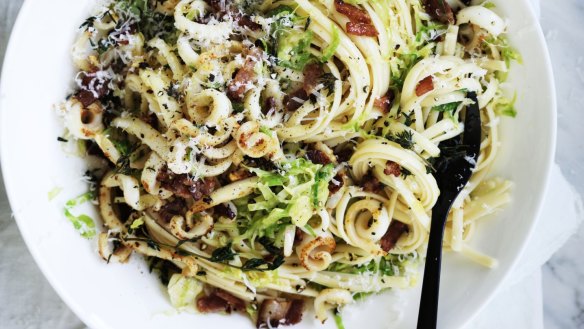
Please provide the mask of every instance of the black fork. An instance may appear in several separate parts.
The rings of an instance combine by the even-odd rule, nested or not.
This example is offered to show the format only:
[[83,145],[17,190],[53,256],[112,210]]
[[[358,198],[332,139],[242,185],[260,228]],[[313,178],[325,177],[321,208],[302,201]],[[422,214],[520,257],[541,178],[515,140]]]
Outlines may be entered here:
[[[435,176],[441,194],[432,210],[432,218],[424,274],[421,298],[417,325],[417,329],[435,329],[437,325],[437,319],[443,238],[445,226],[450,209],[454,201],[469,180],[477,161],[480,150],[481,134],[481,122],[477,97],[475,92],[468,92],[467,97],[475,103],[467,105],[464,126],[464,131],[461,139],[455,139],[443,142],[443,151],[435,166]],[[445,157],[444,150],[453,150],[456,154],[451,157]]]

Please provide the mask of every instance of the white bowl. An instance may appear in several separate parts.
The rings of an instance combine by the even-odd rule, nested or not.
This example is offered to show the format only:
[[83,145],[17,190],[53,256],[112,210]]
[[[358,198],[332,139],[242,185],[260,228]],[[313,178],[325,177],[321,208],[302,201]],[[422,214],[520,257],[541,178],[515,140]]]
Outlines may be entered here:
[[[81,180],[84,169],[84,160],[64,155],[56,139],[63,131],[52,107],[64,98],[72,85],[73,67],[70,58],[70,49],[79,25],[87,17],[94,2],[90,0],[28,0],[24,4],[14,29],[5,61],[0,91],[1,121],[1,156],[4,178],[11,206],[22,234],[36,262],[60,296],[86,324],[93,328],[187,328],[213,326],[220,328],[252,328],[252,323],[240,316],[203,315],[173,312],[160,285],[141,260],[136,257],[129,265],[106,264],[97,256],[95,244],[80,237],[63,215],[62,207],[66,199],[83,193],[87,187]],[[443,268],[440,308],[440,328],[458,328],[469,322],[494,294],[519,257],[535,223],[547,185],[549,169],[553,158],[556,132],[555,94],[550,63],[543,36],[532,10],[527,1],[502,1],[495,1],[503,15],[509,18],[511,43],[523,54],[524,63],[513,67],[510,82],[518,93],[518,116],[514,119],[504,119],[501,130],[503,142],[495,173],[515,182],[512,205],[482,225],[473,243],[477,248],[499,259],[499,268],[487,270],[451,254],[447,255]],[[346,328],[360,328],[365,322],[368,328],[387,328],[396,318],[398,323],[391,328],[413,328],[416,320],[418,290],[403,293],[395,292],[373,297],[362,303],[352,306],[345,316]],[[321,328],[310,316],[297,328]],[[55,200],[48,201],[48,192],[57,187],[64,189]],[[334,328],[334,322],[328,321],[325,327]]]

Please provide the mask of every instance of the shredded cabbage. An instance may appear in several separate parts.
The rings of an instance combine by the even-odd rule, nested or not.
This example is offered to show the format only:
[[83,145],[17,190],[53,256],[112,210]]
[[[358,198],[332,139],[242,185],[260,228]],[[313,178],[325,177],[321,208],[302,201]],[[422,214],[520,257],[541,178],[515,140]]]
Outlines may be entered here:
[[78,216],[74,215],[71,211],[75,207],[93,199],[95,195],[91,192],[88,192],[66,202],[64,209],[64,214],[69,221],[73,224],[74,228],[78,231],[81,236],[88,239],[94,237],[96,233],[95,224],[92,218],[84,214]]
[[196,297],[202,291],[203,287],[201,283],[196,279],[191,277],[187,277],[181,274],[176,273],[172,275],[168,284],[167,289],[172,305],[176,308],[181,308],[186,306],[193,305]]

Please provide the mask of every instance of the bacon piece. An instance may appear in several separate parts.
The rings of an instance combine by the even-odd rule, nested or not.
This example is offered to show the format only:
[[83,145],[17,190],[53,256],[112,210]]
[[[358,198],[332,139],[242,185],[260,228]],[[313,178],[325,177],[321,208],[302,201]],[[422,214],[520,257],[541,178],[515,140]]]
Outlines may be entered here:
[[366,11],[359,8],[353,5],[345,3],[343,0],[335,0],[335,9],[340,13],[346,16],[352,22],[368,23],[371,23],[371,19],[369,15]]
[[326,153],[320,150],[315,149],[311,149],[306,152],[306,154],[307,158],[312,162],[316,164],[326,165],[333,162],[327,155]]
[[303,89],[298,89],[287,96],[287,99],[285,103],[285,107],[287,111],[294,111],[301,107],[302,106],[304,102],[308,100],[308,96],[305,90]]
[[408,232],[408,226],[401,222],[393,219],[387,231],[382,238],[380,242],[382,250],[389,252],[395,245],[399,239],[404,233]]
[[229,219],[234,219],[236,216],[235,212],[226,204],[219,204],[213,208],[214,210],[214,214],[216,214],[220,216],[223,216]]
[[386,164],[386,168],[385,166],[384,173],[387,175],[393,175],[397,177],[399,177],[401,174],[401,166],[395,162],[391,161],[387,161]]
[[110,80],[97,78],[96,73],[97,71],[93,72],[79,72],[80,84],[81,89],[73,96],[83,105],[84,109],[85,108],[99,100],[101,98],[105,96],[110,92],[109,85]]
[[238,70],[235,76],[228,84],[227,89],[227,93],[228,97],[232,100],[238,101],[242,101],[245,93],[247,90],[249,85],[254,83],[256,81],[255,66],[258,61],[260,61],[260,57],[261,53],[258,49],[253,49],[247,57],[247,58],[242,68]]
[[355,150],[351,147],[342,147],[342,148],[337,150],[335,148],[334,153],[339,163],[340,162],[348,162],[352,156]]
[[375,37],[378,35],[378,31],[376,29],[372,24],[357,22],[348,22],[347,21],[346,26],[347,33],[354,35],[360,36],[364,36]]
[[293,325],[298,323],[301,321],[304,307],[304,301],[300,299],[296,299],[289,301],[281,301],[274,299],[267,299],[262,302],[259,310],[257,324],[256,322],[257,328],[270,327],[277,328],[280,324],[285,325]]
[[187,209],[185,200],[181,198],[174,198],[174,200],[168,202],[161,207],[159,214],[165,222],[169,223],[173,216],[182,215],[186,213]]
[[374,106],[381,109],[384,113],[388,113],[392,106],[395,98],[394,92],[390,89],[391,90],[388,90],[387,94],[381,97],[374,100]]
[[253,21],[250,16],[242,14],[238,12],[233,14],[233,19],[236,24],[241,27],[246,27],[253,31],[261,30],[262,26],[261,25]]
[[423,95],[433,90],[434,88],[432,76],[427,76],[427,77],[420,81],[416,87],[416,88],[415,92],[418,97]]
[[214,291],[209,295],[199,298],[196,303],[198,310],[203,313],[207,313],[226,312],[228,313],[240,311],[245,311],[245,302],[238,298],[222,290],[218,289]]
[[186,174],[182,174],[178,175],[173,173],[167,169],[160,172],[157,177],[157,180],[160,181],[162,187],[181,197],[186,198],[192,197],[196,201],[200,200],[205,196],[207,196],[214,191],[218,184],[217,180],[213,178],[207,178],[196,180],[193,179]]
[[277,105],[276,101],[273,96],[272,98],[271,96],[265,99],[263,108],[262,109],[262,113],[265,115],[269,115],[275,113],[275,112],[277,109]]
[[319,79],[324,75],[324,71],[321,65],[317,63],[312,63],[305,66],[303,73],[304,77],[303,86],[304,91],[308,94],[311,94],[319,83]]
[[379,180],[375,176],[370,173],[369,173],[362,178],[362,186],[364,191],[374,193],[380,194],[382,191],[382,187],[383,187]]
[[329,183],[328,186],[329,192],[331,195],[336,193],[337,192],[343,187],[344,183],[344,175],[339,172]]
[[444,24],[455,24],[455,19],[454,14],[452,9],[446,0],[424,0],[423,3],[424,8],[429,15],[434,19]]

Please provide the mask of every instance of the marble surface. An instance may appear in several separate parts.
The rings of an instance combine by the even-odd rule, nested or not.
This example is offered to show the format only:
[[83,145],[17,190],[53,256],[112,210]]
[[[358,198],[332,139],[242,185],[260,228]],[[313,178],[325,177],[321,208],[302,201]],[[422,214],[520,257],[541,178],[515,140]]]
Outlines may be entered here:
[[[584,134],[581,126],[584,121],[584,50],[584,0],[542,0],[541,6],[542,10],[541,21],[549,45],[556,78],[559,114],[558,151],[556,159],[563,173],[582,196],[584,192]],[[0,178],[0,259],[5,259],[4,255],[19,255],[16,262],[0,262],[0,327],[9,329],[16,328],[64,328],[86,328],[64,305],[35,265],[20,236],[13,220],[3,187],[2,181]],[[584,277],[584,260],[581,256],[581,250],[584,250],[584,227],[544,266],[542,274],[544,317],[545,329],[584,328],[584,285],[580,284]],[[10,31],[23,0],[0,0],[0,66],[3,60],[4,52]],[[525,279],[535,285],[539,284],[539,272]],[[557,218],[559,226],[562,218]]]

